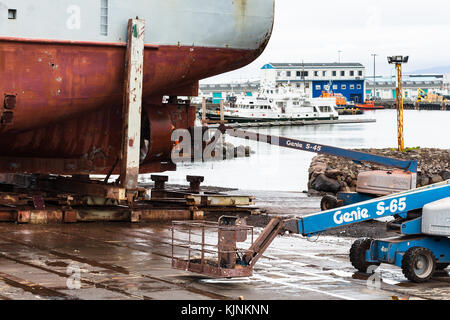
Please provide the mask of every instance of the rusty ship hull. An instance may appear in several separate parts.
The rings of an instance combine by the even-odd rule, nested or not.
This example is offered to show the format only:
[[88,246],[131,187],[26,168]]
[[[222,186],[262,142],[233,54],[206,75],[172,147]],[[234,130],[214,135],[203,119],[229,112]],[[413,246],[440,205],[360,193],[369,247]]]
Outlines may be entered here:
[[[163,103],[163,96],[197,96],[199,80],[245,66],[259,56],[269,40],[273,24],[273,0],[221,1],[200,1],[204,7],[196,11],[191,8],[194,1],[165,1],[164,5],[157,1],[136,1],[136,11],[124,10],[123,1],[61,1],[58,7],[65,18],[52,22],[52,28],[47,30],[26,20],[38,16],[47,4],[51,5],[55,1],[41,1],[38,8],[29,0],[0,0],[0,90],[2,101],[0,105],[0,173],[17,172],[65,174],[104,174],[110,171],[120,154],[124,84],[124,68],[126,49],[125,37],[127,18],[138,16],[147,21],[144,62],[142,135],[149,143],[142,152],[140,173],[175,170],[170,158],[172,146],[171,135],[174,129],[193,127],[195,118],[195,110],[187,104]],[[67,28],[70,22],[78,26],[72,16],[78,12],[80,16],[96,2],[100,21],[91,17],[87,26],[80,22],[80,30]],[[213,30],[205,30],[203,23],[191,24],[200,17],[205,17],[205,10],[217,20],[219,16],[230,21],[226,24]],[[168,25],[159,26],[155,21],[159,13],[183,27],[191,26],[189,30],[174,27],[167,32]],[[101,15],[106,13],[109,18],[107,28],[102,28],[105,21]],[[98,29],[88,24],[100,22]]]

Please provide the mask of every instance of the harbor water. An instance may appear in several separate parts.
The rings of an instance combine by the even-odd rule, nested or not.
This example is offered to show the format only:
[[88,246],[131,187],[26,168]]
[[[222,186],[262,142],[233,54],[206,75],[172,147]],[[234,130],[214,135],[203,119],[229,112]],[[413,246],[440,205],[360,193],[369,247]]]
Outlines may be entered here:
[[[249,145],[255,153],[247,158],[239,158],[223,161],[215,161],[200,163],[190,163],[178,164],[177,172],[165,172],[164,175],[169,175],[169,184],[186,184],[186,175],[198,175],[206,177],[203,185],[235,188],[247,190],[271,190],[300,192],[307,190],[308,176],[308,170],[311,160],[317,154],[272,146],[262,143],[251,142],[231,137],[226,137],[226,141],[236,145]],[[363,115],[353,116],[340,116],[340,119],[355,118],[371,118],[377,121],[372,123],[341,124],[273,127],[263,128],[251,128],[247,130],[268,134],[281,136],[344,148],[397,148],[397,119],[395,110],[366,111]],[[450,149],[450,111],[428,111],[404,110],[404,133],[405,147],[430,147]]]

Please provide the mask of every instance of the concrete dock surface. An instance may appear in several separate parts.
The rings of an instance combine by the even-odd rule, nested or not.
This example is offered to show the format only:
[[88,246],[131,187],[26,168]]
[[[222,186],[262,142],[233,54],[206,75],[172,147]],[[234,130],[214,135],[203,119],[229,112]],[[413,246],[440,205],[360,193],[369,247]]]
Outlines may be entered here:
[[[0,299],[37,300],[57,299],[106,300],[131,300],[150,299],[173,300],[237,299],[242,296],[245,300],[292,300],[315,299],[324,300],[335,299],[339,300],[444,299],[450,299],[450,278],[447,270],[437,275],[428,283],[418,284],[407,281],[400,269],[389,265],[383,265],[372,275],[358,273],[350,264],[348,253],[354,237],[321,235],[318,239],[307,239],[298,235],[286,235],[278,236],[255,266],[252,278],[216,279],[171,268],[171,238],[170,223],[148,223],[142,224],[120,223],[88,223],[49,225],[8,224],[1,223],[0,231]],[[271,214],[305,214],[318,211],[318,198],[308,198],[303,193],[275,192],[253,192],[256,204]],[[213,238],[218,236],[212,233],[205,236]],[[256,227],[256,235],[263,229]]]

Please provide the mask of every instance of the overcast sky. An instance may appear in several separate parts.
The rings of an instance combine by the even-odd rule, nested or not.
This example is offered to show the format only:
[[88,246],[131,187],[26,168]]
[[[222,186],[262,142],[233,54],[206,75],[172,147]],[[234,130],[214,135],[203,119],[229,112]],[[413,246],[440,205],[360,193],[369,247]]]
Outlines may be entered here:
[[362,0],[315,0],[276,0],[275,23],[271,39],[265,51],[256,61],[242,69],[204,80],[203,82],[233,81],[259,77],[259,70],[266,62],[337,62],[340,50],[341,62],[360,62],[365,66],[367,75],[373,75],[373,60],[372,53],[376,53],[376,74],[391,75],[393,68],[387,63],[386,56],[391,55],[410,55],[410,61],[404,68],[404,72],[450,65],[450,0],[376,0],[372,1]]

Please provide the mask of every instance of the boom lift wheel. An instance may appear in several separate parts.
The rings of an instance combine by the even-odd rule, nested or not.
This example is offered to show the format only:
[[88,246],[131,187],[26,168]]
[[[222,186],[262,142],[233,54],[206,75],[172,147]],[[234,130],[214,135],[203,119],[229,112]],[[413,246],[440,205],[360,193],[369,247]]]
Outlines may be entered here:
[[436,266],[435,258],[433,254],[429,249],[421,247],[412,247],[406,251],[403,257],[402,262],[402,271],[406,278],[413,282],[420,283],[428,281],[432,277],[435,270]]
[[322,211],[333,209],[338,207],[338,199],[334,196],[330,195],[326,195],[322,197],[320,205]]
[[361,272],[366,273],[369,266],[379,266],[381,263],[366,262],[366,251],[369,250],[373,239],[369,238],[362,238],[355,241],[351,247],[350,252],[350,262],[357,270]]

